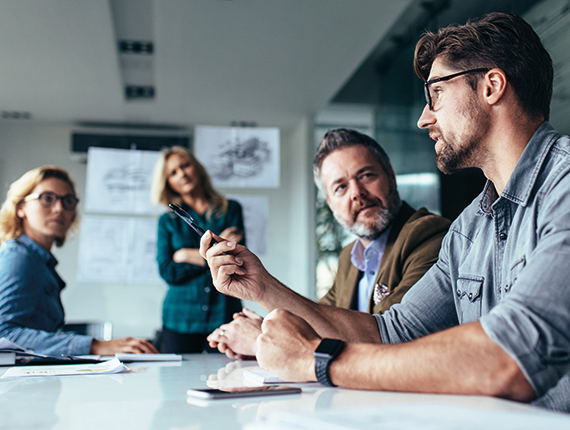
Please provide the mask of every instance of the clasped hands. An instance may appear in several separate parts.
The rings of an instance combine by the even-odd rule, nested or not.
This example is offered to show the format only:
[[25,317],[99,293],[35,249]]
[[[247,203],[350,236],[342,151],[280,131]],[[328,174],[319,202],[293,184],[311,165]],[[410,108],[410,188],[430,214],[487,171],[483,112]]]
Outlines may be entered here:
[[[232,322],[217,329],[208,338],[209,343],[230,357],[239,358],[255,356],[261,367],[285,380],[295,382],[316,381],[313,353],[322,339],[303,319],[287,311],[280,309],[273,310],[263,319],[252,311],[245,309],[240,313],[235,314]],[[268,273],[258,258],[245,247],[232,242],[227,242],[208,231],[201,238],[200,254],[208,261],[215,288],[222,293],[246,300],[256,301],[262,305],[270,300],[267,296],[271,296],[279,282]],[[210,246],[213,238],[219,243]],[[251,341],[256,334],[255,344]]]

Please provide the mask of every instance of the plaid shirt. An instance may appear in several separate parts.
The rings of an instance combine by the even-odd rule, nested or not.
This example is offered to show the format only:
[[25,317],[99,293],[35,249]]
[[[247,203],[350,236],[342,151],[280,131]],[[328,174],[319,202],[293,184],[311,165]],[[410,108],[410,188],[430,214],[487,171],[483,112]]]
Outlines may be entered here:
[[[196,249],[200,246],[200,237],[180,218],[170,212],[162,215],[159,220],[157,246],[157,258],[160,276],[167,282],[169,288],[163,306],[163,325],[168,329],[182,334],[195,333],[209,333],[222,324],[231,320],[232,314],[241,310],[241,302],[237,299],[218,293],[213,284],[209,268],[205,266],[198,266],[187,263],[177,263],[172,260],[173,254],[178,250],[184,248]],[[218,218],[213,216],[209,220],[197,213],[185,204],[181,205],[204,230],[210,230],[217,234],[229,227],[235,226],[244,231],[242,212],[241,206],[237,202],[229,200],[227,213]],[[245,237],[240,243],[245,244]]]

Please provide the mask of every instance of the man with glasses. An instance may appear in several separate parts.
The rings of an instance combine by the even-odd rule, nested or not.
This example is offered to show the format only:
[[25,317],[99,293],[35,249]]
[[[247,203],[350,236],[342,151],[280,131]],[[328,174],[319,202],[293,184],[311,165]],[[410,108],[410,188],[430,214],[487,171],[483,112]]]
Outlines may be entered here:
[[[552,60],[530,25],[514,13],[492,13],[465,25],[442,28],[436,33],[427,32],[417,44],[414,63],[417,75],[425,81],[426,105],[417,124],[434,139],[438,168],[447,174],[466,167],[479,167],[489,179],[482,193],[459,216],[444,239],[438,261],[400,302],[382,315],[356,321],[348,315],[337,314],[335,319],[311,309],[264,271],[257,259],[236,244],[220,243],[208,251],[210,233],[203,237],[202,255],[207,255],[215,284],[221,291],[255,300],[269,310],[278,309],[267,316],[257,341],[259,365],[283,378],[296,381],[311,380],[353,388],[398,391],[490,395],[535,403],[552,409],[570,411],[570,287],[570,139],[557,133],[548,123],[553,75]],[[361,335],[346,342],[347,325],[358,323]]]

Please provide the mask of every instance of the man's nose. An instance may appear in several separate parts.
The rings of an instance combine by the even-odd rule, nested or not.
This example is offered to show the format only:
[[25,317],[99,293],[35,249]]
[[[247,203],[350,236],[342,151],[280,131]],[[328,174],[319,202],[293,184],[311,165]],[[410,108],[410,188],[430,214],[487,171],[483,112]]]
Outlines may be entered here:
[[350,186],[350,195],[352,200],[356,200],[361,198],[366,195],[366,189],[357,181],[352,181],[351,185]]
[[426,104],[419,119],[418,118],[417,126],[421,129],[429,128],[430,126],[434,125],[436,121],[435,116],[432,110],[430,110],[428,105]]

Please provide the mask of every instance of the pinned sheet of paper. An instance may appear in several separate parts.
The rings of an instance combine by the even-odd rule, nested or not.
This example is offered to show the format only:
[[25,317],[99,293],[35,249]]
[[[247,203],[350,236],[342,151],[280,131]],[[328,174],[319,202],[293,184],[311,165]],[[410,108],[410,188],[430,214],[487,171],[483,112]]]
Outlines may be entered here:
[[21,377],[56,376],[87,375],[96,375],[122,373],[130,370],[119,359],[115,358],[101,363],[95,364],[61,365],[37,366],[25,366],[13,367],[7,370],[0,378]]

